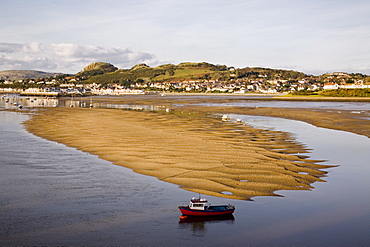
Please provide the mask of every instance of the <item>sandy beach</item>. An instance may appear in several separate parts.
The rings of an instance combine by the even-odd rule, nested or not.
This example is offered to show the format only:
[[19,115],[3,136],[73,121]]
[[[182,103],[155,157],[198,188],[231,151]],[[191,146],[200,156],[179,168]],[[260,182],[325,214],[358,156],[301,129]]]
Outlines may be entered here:
[[[44,138],[61,143],[98,156],[115,164],[129,168],[139,173],[156,177],[160,180],[179,185],[183,189],[208,195],[244,200],[249,200],[256,196],[278,196],[277,190],[312,190],[314,182],[323,182],[329,166],[320,164],[320,161],[307,159],[305,148],[295,141],[286,133],[268,130],[256,129],[244,124],[225,122],[211,114],[211,112],[224,112],[263,115],[278,115],[284,117],[304,118],[308,112],[276,109],[263,108],[259,110],[222,107],[216,108],[184,105],[163,113],[113,109],[61,108],[48,108],[42,109],[24,124],[29,131]],[[129,98],[107,98],[100,101],[119,102],[129,103]],[[318,112],[311,112],[310,120],[315,113],[315,119],[323,118],[324,124],[326,118]],[[142,99],[132,98],[131,103],[137,103]],[[163,99],[160,104],[165,105],[167,99]],[[347,119],[337,120],[346,123]],[[168,105],[175,103],[171,100]]]

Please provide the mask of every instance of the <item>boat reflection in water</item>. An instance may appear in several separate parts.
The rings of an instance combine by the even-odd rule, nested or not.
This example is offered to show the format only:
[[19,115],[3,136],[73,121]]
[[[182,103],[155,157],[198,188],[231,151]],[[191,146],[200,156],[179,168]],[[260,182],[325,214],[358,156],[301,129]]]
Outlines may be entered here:
[[182,219],[180,217],[179,224],[180,228],[185,229],[190,229],[193,233],[194,235],[199,236],[205,236],[207,231],[207,225],[209,228],[214,225],[219,229],[220,228],[224,228],[224,226],[219,226],[225,224],[229,225],[233,225],[235,220],[234,216],[231,214],[227,215],[216,216],[198,217],[189,217]]
[[185,218],[180,218],[179,224],[180,223],[186,223],[203,222],[209,221],[212,222],[229,221],[233,222],[235,219],[233,215],[231,214],[228,215],[214,216],[196,217],[194,217],[190,216]]

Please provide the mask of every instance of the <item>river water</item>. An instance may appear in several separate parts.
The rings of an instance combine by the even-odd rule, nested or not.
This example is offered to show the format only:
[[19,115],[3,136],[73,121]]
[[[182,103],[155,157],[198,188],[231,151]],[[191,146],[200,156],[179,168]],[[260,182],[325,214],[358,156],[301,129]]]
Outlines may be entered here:
[[308,101],[281,101],[283,100],[275,101],[268,101],[256,100],[250,99],[252,100],[246,100],[242,102],[224,103],[203,103],[200,105],[211,106],[225,106],[248,107],[268,107],[291,108],[312,108],[327,109],[348,110],[365,110],[370,111],[370,103],[366,102],[330,102]]
[[27,245],[74,245],[167,246],[278,246],[369,246],[370,198],[370,166],[369,161],[370,139],[356,134],[319,128],[301,122],[276,118],[250,116],[230,115],[232,119],[240,118],[250,125],[261,128],[271,128],[292,133],[298,141],[303,143],[312,150],[309,156],[314,159],[326,160],[324,164],[339,165],[328,170],[327,182],[315,183],[313,191],[277,191],[283,197],[257,197],[251,202],[205,196],[212,204],[229,203],[237,207],[232,219],[189,222],[180,222],[179,217],[178,205],[197,195],[151,177],[137,174],[126,168],[117,166],[91,155],[55,142],[48,141],[26,132],[21,123],[30,117],[23,111],[0,111],[0,246]]

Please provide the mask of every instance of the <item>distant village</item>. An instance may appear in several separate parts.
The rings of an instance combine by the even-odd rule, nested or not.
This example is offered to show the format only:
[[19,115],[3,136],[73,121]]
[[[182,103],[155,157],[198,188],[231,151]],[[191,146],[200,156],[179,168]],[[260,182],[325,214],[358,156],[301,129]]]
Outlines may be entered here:
[[225,93],[236,94],[259,93],[263,94],[292,93],[302,91],[314,91],[338,89],[361,89],[370,88],[370,82],[369,77],[363,75],[359,76],[341,72],[325,74],[321,76],[311,76],[298,80],[291,80],[283,78],[275,79],[270,79],[265,75],[260,75],[256,78],[229,79],[228,81],[205,79],[177,81],[153,82],[138,82],[132,83],[129,87],[114,83],[103,86],[95,83],[91,84],[86,84],[72,76],[68,76],[57,79],[27,79],[15,81],[5,80],[0,80],[0,92],[7,93],[19,93],[22,95],[50,95],[54,96],[73,95],[119,95],[160,93],[169,92],[208,93]]

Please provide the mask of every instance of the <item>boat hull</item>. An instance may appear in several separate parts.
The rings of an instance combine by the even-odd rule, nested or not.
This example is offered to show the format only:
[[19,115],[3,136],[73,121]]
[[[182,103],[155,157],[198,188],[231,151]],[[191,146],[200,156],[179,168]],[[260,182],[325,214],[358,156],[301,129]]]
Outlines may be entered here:
[[235,210],[234,208],[230,208],[227,206],[220,206],[214,207],[209,210],[197,210],[191,209],[187,206],[178,206],[179,210],[181,211],[183,215],[190,216],[198,216],[202,217],[209,216],[215,216],[228,215],[232,214]]

